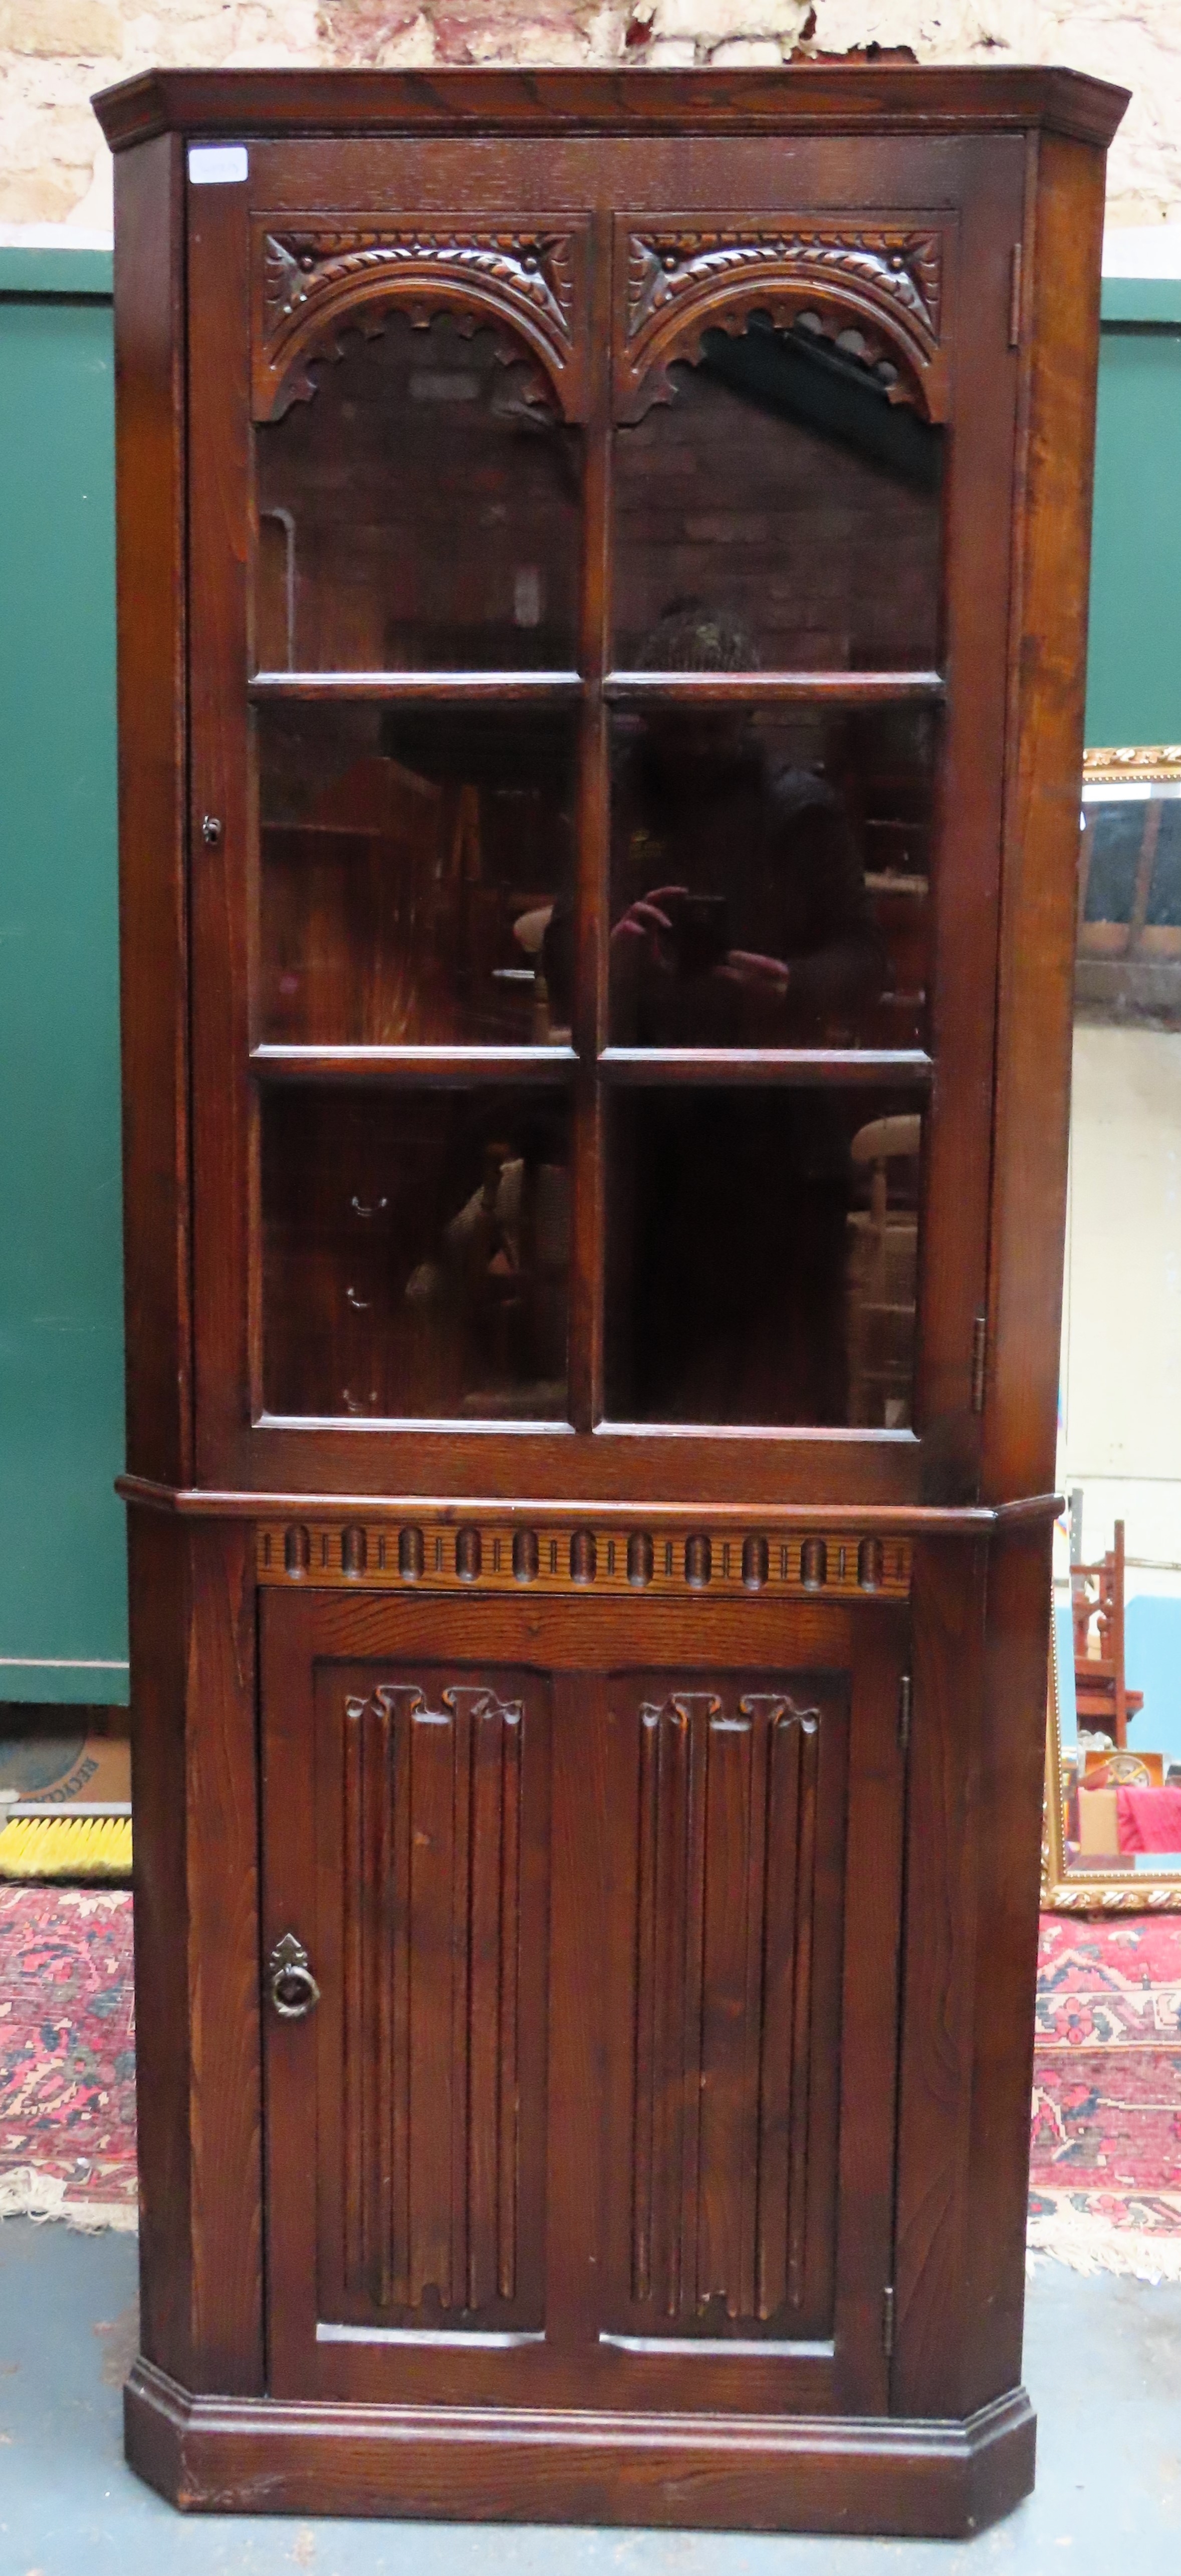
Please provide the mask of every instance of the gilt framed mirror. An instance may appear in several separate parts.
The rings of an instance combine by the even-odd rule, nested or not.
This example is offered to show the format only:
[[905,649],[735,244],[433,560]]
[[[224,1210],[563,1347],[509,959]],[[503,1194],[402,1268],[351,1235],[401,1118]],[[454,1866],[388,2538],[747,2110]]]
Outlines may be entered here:
[[1078,1743],[1071,1609],[1068,1584],[1054,1585],[1047,1689],[1046,1774],[1041,1903],[1044,1913],[1181,1912],[1181,1852],[1122,1850],[1141,1797],[1165,1790],[1181,1809],[1181,1791],[1164,1780],[1160,1757],[1140,1753],[1132,1746],[1107,1752]]
[[[1181,1909],[1181,1693],[1175,1717],[1171,1673],[1181,1671],[1181,1382],[1175,1366],[1177,1243],[1175,1136],[1181,1076],[1181,745],[1129,744],[1086,752],[1081,800],[1074,1006],[1074,1087],[1064,1309],[1059,1482],[1072,1496],[1070,1557],[1118,1562],[1118,1663],[1123,1685],[1125,1524],[1128,1566],[1130,1682],[1144,1679],[1139,1662],[1152,1640],[1153,1687],[1122,1695],[1117,1723],[1102,1714],[1099,1655],[1110,1651],[1111,1600],[1080,1621],[1083,1571],[1059,1564],[1047,1721],[1047,1781],[1043,1903],[1053,1910]],[[1129,1849],[1141,1829],[1149,1840],[1177,1842],[1177,1851]],[[1076,1708],[1076,1668],[1084,1686]]]

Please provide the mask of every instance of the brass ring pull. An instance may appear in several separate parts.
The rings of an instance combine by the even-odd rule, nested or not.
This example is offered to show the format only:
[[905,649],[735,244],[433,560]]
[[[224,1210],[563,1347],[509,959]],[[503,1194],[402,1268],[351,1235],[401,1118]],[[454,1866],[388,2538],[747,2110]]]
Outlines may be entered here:
[[295,2021],[303,2019],[319,2001],[320,1991],[311,1969],[306,1951],[292,1933],[285,1933],[275,1946],[267,1963],[267,1976],[270,1999],[276,2013],[282,2020]]

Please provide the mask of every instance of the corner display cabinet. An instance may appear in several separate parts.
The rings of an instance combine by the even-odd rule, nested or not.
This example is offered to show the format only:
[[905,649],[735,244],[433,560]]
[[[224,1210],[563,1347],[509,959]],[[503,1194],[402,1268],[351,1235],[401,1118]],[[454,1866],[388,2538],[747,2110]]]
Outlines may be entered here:
[[866,61],[753,74],[153,74],[104,95],[99,114],[116,152],[124,994],[143,2346],[126,2394],[130,2459],[189,2507],[960,2535],[1029,2490],[1035,2451],[1021,2340],[1091,455],[1105,158],[1124,94],[1062,71],[931,70]]

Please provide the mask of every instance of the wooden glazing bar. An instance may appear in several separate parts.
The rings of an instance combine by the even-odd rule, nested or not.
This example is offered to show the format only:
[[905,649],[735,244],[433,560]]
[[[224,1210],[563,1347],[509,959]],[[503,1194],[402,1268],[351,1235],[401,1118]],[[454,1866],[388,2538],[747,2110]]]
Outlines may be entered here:
[[531,1087],[555,1087],[569,1083],[577,1060],[571,1047],[450,1048],[425,1046],[392,1048],[357,1046],[324,1047],[264,1044],[251,1051],[250,1063],[256,1075],[267,1082],[323,1084],[377,1083],[387,1087],[464,1088],[507,1083]]
[[578,701],[585,693],[585,683],[577,671],[261,671],[247,682],[249,700],[257,705],[278,702],[313,703],[452,701],[511,703],[544,703]]
[[[573,1218],[568,1371],[570,1415],[576,1431],[590,1431],[602,1414],[604,1361],[605,1127],[603,1100],[594,1066],[606,1042],[610,847],[610,739],[601,683],[610,654],[611,570],[610,537],[612,433],[607,375],[601,371],[595,382],[585,436],[580,656],[588,687],[580,724],[573,1028],[582,1067],[576,1090],[573,1147]],[[610,232],[599,223],[592,249],[591,330],[602,346],[610,345],[612,288]]]
[[852,706],[913,701],[941,701],[947,693],[944,677],[934,670],[808,671],[686,672],[630,671],[607,673],[603,682],[603,696],[611,704],[693,703],[722,704],[816,702]]
[[928,1088],[935,1072],[932,1058],[921,1050],[821,1049],[816,1050],[622,1048],[605,1048],[599,1059],[598,1070],[604,1081],[616,1087],[666,1087],[717,1085],[789,1086],[793,1085],[842,1086],[887,1082],[891,1087]]

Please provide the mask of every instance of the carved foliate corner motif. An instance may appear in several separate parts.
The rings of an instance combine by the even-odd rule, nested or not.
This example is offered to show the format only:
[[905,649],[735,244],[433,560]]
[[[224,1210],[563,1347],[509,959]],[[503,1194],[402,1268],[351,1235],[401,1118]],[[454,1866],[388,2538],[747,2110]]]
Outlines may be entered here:
[[566,419],[581,419],[585,412],[587,366],[583,326],[586,228],[575,220],[519,222],[467,228],[333,222],[276,224],[263,218],[255,223],[253,247],[253,407],[256,420],[276,420],[294,401],[311,399],[316,387],[306,368],[313,358],[339,358],[342,327],[377,335],[393,309],[403,310],[414,326],[424,328],[439,312],[452,312],[467,331],[489,326],[503,333],[505,358],[533,357],[543,373],[537,396],[553,398]]
[[621,418],[636,418],[655,400],[669,399],[668,369],[674,361],[696,359],[706,330],[741,331],[753,313],[764,313],[781,326],[810,316],[813,329],[844,345],[876,371],[893,401],[909,401],[933,421],[946,413],[946,369],[941,337],[943,299],[943,236],[939,229],[865,224],[760,226],[709,225],[636,229],[621,218],[616,262],[624,299],[617,363],[616,401]]

